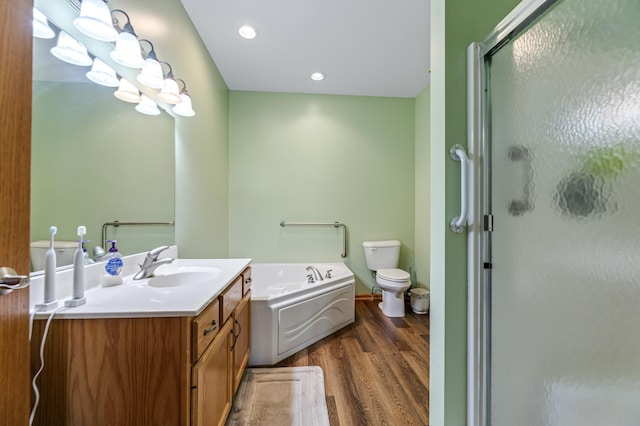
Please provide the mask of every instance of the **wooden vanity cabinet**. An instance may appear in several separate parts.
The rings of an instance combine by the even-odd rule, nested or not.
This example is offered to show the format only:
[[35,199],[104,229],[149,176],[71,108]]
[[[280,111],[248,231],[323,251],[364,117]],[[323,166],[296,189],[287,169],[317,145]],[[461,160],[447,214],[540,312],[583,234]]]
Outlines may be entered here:
[[[250,292],[243,294],[245,285],[244,280],[244,275],[240,275],[219,297],[220,315],[220,322],[223,326],[212,341],[202,352],[202,356],[195,362],[192,372],[192,426],[215,426],[224,424],[230,410],[233,398],[248,362],[250,343]],[[198,319],[208,313],[204,311]],[[195,352],[201,352],[199,347]],[[246,269],[243,274],[247,273]]]
[[[34,425],[134,425],[139,426],[150,425],[223,425],[230,410],[234,393],[241,378],[248,359],[250,338],[250,292],[245,290],[244,275],[251,275],[249,267],[196,317],[169,317],[86,319],[55,319],[51,324],[45,348],[45,367],[37,382],[40,392],[40,400],[34,421]],[[39,348],[46,321],[39,320],[34,322],[31,344],[31,369],[33,375],[40,366]]]
[[231,348],[233,356],[233,393],[237,390],[244,371],[248,363],[250,348],[250,316],[251,312],[250,305],[250,291],[243,298],[233,314],[233,340]]
[[223,424],[230,410],[233,397],[232,381],[233,359],[230,349],[233,335],[231,333],[233,322],[227,321],[220,331],[218,335],[208,347],[202,356],[192,368],[192,386],[191,407],[192,425],[208,425],[215,426]]

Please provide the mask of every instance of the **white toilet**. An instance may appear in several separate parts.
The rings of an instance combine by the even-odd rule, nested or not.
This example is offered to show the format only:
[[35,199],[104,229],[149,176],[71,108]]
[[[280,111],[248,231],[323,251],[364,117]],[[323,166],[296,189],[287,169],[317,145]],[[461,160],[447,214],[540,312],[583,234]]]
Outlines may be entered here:
[[404,292],[411,286],[410,274],[403,270],[397,268],[399,257],[401,243],[396,240],[389,240],[385,241],[371,241],[363,242],[364,249],[367,266],[371,271],[376,271],[376,282],[382,291],[382,301],[379,306],[383,313],[388,317],[403,317],[405,313],[405,309]]
[[[56,266],[58,267],[72,264],[75,251],[78,246],[78,242],[68,241],[60,241],[56,240],[54,243],[54,250],[56,254]],[[50,244],[49,239],[30,242],[30,254],[32,271],[40,271],[44,269],[45,265],[45,256]]]

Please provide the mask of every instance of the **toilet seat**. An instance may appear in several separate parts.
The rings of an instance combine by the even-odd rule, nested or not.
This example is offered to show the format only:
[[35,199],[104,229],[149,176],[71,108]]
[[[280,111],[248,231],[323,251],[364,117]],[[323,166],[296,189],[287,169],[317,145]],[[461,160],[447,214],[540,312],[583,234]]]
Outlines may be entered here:
[[410,274],[404,270],[398,269],[378,269],[376,273],[376,277],[383,279],[387,281],[399,283],[403,283],[410,279]]

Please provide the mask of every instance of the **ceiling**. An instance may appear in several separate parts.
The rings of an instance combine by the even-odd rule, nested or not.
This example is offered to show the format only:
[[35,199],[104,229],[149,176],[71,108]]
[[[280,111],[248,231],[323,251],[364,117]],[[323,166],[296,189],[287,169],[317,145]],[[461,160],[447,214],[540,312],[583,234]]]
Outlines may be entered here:
[[[416,97],[427,84],[429,77],[429,0],[327,0],[314,2],[307,0],[181,0],[191,19],[229,88],[233,90],[395,97]],[[237,29],[246,23],[256,27],[259,35],[253,40],[241,39]],[[326,74],[326,79],[317,82],[310,79],[310,74],[317,71]]]

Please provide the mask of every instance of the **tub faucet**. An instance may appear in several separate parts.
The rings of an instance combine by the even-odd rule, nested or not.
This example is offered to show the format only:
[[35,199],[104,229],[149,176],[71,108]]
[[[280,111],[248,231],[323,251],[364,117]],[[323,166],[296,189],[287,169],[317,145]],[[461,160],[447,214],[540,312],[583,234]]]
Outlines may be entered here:
[[316,281],[322,281],[323,279],[322,275],[318,269],[316,267],[312,266],[308,266],[306,269],[307,271],[311,271],[312,272],[314,276]]
[[169,248],[168,246],[162,246],[152,250],[148,252],[143,262],[140,266],[141,269],[134,275],[133,279],[138,280],[151,277],[153,276],[154,272],[159,266],[173,262],[174,258],[164,258],[158,259],[161,252]]

